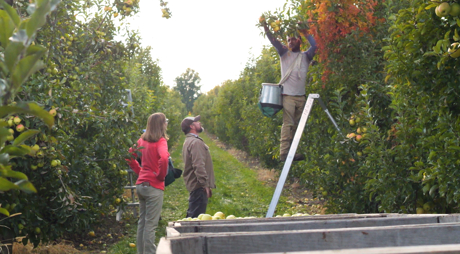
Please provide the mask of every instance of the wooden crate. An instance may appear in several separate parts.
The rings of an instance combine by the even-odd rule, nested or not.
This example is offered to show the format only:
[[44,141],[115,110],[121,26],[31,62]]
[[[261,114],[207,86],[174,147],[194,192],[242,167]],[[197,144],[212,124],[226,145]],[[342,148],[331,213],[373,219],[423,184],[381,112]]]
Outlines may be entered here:
[[[443,251],[433,253],[460,253],[460,219],[460,215],[428,215],[378,214],[341,214],[339,215],[248,219],[178,222],[171,222],[167,228],[167,236],[161,239],[157,253],[161,254],[180,253],[210,254],[217,253],[302,253],[359,253],[352,249],[358,249],[364,253],[432,253],[427,246],[433,245]],[[376,252],[365,252],[366,248],[371,250]]]

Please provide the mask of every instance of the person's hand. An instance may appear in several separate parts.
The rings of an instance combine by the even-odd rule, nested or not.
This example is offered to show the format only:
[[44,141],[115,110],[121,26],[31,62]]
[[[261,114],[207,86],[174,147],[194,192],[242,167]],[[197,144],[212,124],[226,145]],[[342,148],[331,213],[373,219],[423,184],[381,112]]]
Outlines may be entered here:
[[207,187],[205,187],[205,190],[208,198],[211,198],[212,196],[212,192],[211,188]]
[[270,32],[269,31],[268,25],[264,16],[261,16],[259,19],[259,23],[263,26],[266,33]]
[[304,35],[307,36],[308,34],[308,22],[306,21],[303,22],[299,21],[298,23],[297,21],[297,25],[299,32],[300,32]]

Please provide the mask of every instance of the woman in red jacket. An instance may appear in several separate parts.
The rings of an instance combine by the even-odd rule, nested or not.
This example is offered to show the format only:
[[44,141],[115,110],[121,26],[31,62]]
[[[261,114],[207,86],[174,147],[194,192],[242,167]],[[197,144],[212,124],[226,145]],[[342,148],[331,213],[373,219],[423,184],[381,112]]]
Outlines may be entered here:
[[[167,119],[163,113],[156,113],[151,115],[148,119],[146,130],[141,136],[137,143],[138,147],[144,147],[139,150],[142,154],[141,159],[142,168],[135,159],[129,160],[129,165],[134,172],[138,175],[138,179],[136,183],[136,188],[139,201],[140,211],[137,234],[137,252],[140,254],[153,254],[157,251],[154,243],[155,239],[155,230],[157,227],[162,208],[164,189],[165,185],[164,181],[167,173],[169,155],[167,144],[168,137],[166,133],[167,125]],[[130,152],[137,156],[131,147]]]

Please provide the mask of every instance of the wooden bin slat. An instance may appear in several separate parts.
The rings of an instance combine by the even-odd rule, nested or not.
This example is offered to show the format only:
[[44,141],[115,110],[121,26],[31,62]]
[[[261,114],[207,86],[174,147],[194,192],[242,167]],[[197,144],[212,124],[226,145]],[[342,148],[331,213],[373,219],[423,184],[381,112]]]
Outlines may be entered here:
[[221,224],[217,223],[213,224],[189,226],[187,225],[183,226],[167,227],[170,228],[174,228],[177,232],[177,233],[171,230],[166,232],[185,234],[185,233],[214,232],[236,232],[259,231],[278,231],[293,230],[316,229],[341,228],[364,227],[372,227],[398,225],[425,224],[443,222],[460,222],[460,215],[447,215],[443,216],[433,215],[428,216],[413,216],[389,217],[350,219],[324,220],[283,221],[250,222],[243,224]]
[[370,214],[360,214],[350,213],[348,214],[320,215],[301,216],[281,217],[266,218],[238,219],[213,220],[201,221],[181,221],[169,222],[167,226],[174,226],[178,223],[184,226],[186,225],[190,226],[197,225],[222,224],[243,224],[255,222],[280,221],[292,221],[315,220],[330,220],[341,219],[364,218],[377,218],[393,216],[399,217],[403,214],[382,213]]
[[[460,244],[448,244],[446,245],[439,245],[417,246],[391,247],[377,248],[350,249],[336,250],[314,251],[292,252],[276,252],[270,254],[415,254],[413,253],[422,254],[449,254],[460,253]],[[252,253],[255,254],[261,254],[259,253]]]
[[[211,254],[217,253],[221,254],[232,253],[258,253],[300,251],[331,250],[357,248],[391,247],[408,246],[430,245],[451,244],[460,244],[460,223],[442,223],[438,224],[406,225],[395,226],[351,228],[303,230],[284,231],[224,233],[219,233],[192,235],[162,239],[162,245],[158,247],[161,254],[170,253]],[[163,252],[166,248],[162,248],[165,244],[170,246],[170,252]]]

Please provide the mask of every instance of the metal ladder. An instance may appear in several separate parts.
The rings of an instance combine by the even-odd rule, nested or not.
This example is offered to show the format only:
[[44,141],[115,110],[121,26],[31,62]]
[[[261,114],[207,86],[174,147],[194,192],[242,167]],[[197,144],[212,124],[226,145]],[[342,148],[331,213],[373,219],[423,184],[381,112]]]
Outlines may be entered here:
[[[128,169],[129,180],[130,184],[129,186],[124,186],[124,189],[130,189],[131,191],[131,196],[132,202],[128,203],[127,204],[128,207],[134,207],[133,212],[134,217],[137,217],[137,211],[136,207],[140,206],[138,201],[136,202],[135,194],[134,190],[136,189],[136,185],[134,184],[133,183],[133,177],[134,171],[130,169]],[[124,211],[123,210],[121,207],[117,207],[118,211],[116,215],[116,220],[119,221],[121,220],[121,217]]]
[[[129,186],[124,186],[124,189],[130,189],[131,191],[131,196],[132,202],[127,204],[128,207],[137,207],[139,206],[139,202],[136,202],[134,191],[136,188],[135,184],[133,184],[133,177],[134,171],[130,169],[128,169],[129,180],[130,184]],[[127,93],[127,99],[128,103],[121,102],[121,104],[125,107],[129,106],[129,103],[132,103],[132,96],[131,89],[124,89]],[[116,221],[120,221],[123,213],[123,209],[119,206],[117,208],[118,211],[116,215]],[[133,213],[134,217],[137,217],[137,210],[138,209],[134,208]],[[132,106],[131,105],[131,110],[134,117],[134,111]]]
[[287,157],[282,171],[276,188],[269,207],[266,217],[267,218],[273,217],[274,212],[278,202],[284,185],[291,166],[295,154],[307,121],[313,105],[315,99],[317,99],[319,103],[329,118],[332,122],[339,133],[343,136],[342,132],[333,118],[329,112],[319,94],[309,94],[300,120],[295,134]]

